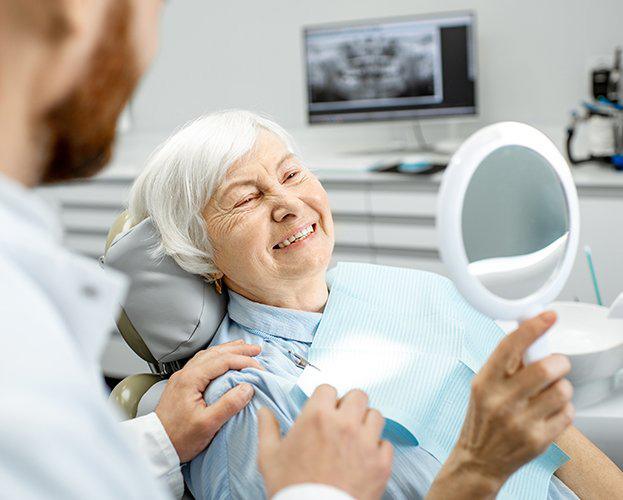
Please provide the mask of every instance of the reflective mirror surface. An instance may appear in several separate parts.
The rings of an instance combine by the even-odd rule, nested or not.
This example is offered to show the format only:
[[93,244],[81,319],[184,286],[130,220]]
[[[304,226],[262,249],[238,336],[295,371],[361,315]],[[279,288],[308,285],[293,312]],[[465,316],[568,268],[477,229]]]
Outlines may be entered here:
[[462,215],[462,237],[469,265],[469,272],[481,282],[488,290],[504,299],[520,299],[535,293],[551,279],[564,257],[569,233],[568,207],[563,188],[556,173],[545,158],[536,152],[523,146],[513,145],[497,148],[481,162],[471,179],[465,194]]

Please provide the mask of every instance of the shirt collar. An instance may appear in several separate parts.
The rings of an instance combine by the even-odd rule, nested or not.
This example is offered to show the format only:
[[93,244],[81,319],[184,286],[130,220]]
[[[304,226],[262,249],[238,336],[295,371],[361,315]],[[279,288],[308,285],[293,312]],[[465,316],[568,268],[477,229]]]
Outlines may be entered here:
[[0,252],[34,282],[60,314],[69,332],[77,342],[93,367],[97,366],[120,304],[127,290],[127,279],[119,273],[107,268],[106,272],[93,260],[70,252],[61,246],[62,226],[53,208],[35,192],[0,173]]
[[26,226],[39,233],[43,233],[50,237],[54,242],[60,243],[62,239],[63,229],[58,217],[53,207],[41,197],[33,190],[26,187],[0,172],[0,209],[6,209],[12,218],[18,218],[21,224]]
[[310,312],[276,307],[254,302],[228,289],[229,299],[228,314],[231,319],[245,329],[254,333],[262,335],[279,337],[289,340],[311,343],[322,317],[322,313]]

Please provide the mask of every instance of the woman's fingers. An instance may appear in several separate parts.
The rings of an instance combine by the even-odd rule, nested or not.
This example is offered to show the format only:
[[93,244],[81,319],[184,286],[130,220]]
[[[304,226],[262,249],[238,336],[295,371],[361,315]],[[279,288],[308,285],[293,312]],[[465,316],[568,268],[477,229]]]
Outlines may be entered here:
[[554,354],[527,366],[515,374],[511,379],[511,383],[514,387],[516,397],[521,398],[528,398],[535,397],[545,389],[567,375],[571,369],[571,365],[569,360],[566,356],[559,354]]
[[575,416],[575,408],[571,403],[567,403],[562,409],[562,410],[550,417],[546,422],[546,432],[550,441],[556,440],[564,430],[568,428],[572,423]]
[[532,418],[541,419],[547,419],[560,412],[571,402],[573,394],[573,385],[566,379],[561,379],[550,386],[530,401],[528,413]]
[[483,369],[487,371],[487,377],[502,377],[512,375],[521,365],[521,361],[524,353],[530,345],[531,345],[549,329],[556,320],[556,314],[550,311],[523,322],[516,330],[508,335],[500,342]]

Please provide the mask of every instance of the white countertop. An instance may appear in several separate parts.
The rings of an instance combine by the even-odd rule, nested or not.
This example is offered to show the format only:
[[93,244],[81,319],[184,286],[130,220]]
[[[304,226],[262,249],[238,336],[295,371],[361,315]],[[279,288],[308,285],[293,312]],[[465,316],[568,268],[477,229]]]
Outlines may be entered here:
[[[322,180],[340,182],[386,183],[401,182],[429,184],[435,185],[440,183],[443,173],[427,175],[373,172],[374,165],[396,163],[406,154],[396,153],[356,154],[336,153],[316,151],[305,156],[305,162],[318,176]],[[580,166],[572,166],[572,174],[578,188],[623,189],[623,172],[617,171],[611,167],[595,163],[588,163]],[[113,165],[95,178],[103,180],[132,181],[143,167],[138,160],[134,161],[125,154],[112,163]],[[408,158],[412,161],[425,161],[448,162],[450,157],[446,155],[423,153],[419,154],[409,153]]]

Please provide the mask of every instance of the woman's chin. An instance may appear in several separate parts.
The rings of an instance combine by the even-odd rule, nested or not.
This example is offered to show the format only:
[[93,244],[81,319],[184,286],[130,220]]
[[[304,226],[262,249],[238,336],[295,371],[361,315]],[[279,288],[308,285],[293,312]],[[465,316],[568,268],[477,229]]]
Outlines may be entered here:
[[283,258],[275,259],[277,266],[281,269],[284,276],[288,278],[315,275],[326,270],[329,265],[331,257],[330,252],[318,251],[312,252],[302,252],[292,253]]

